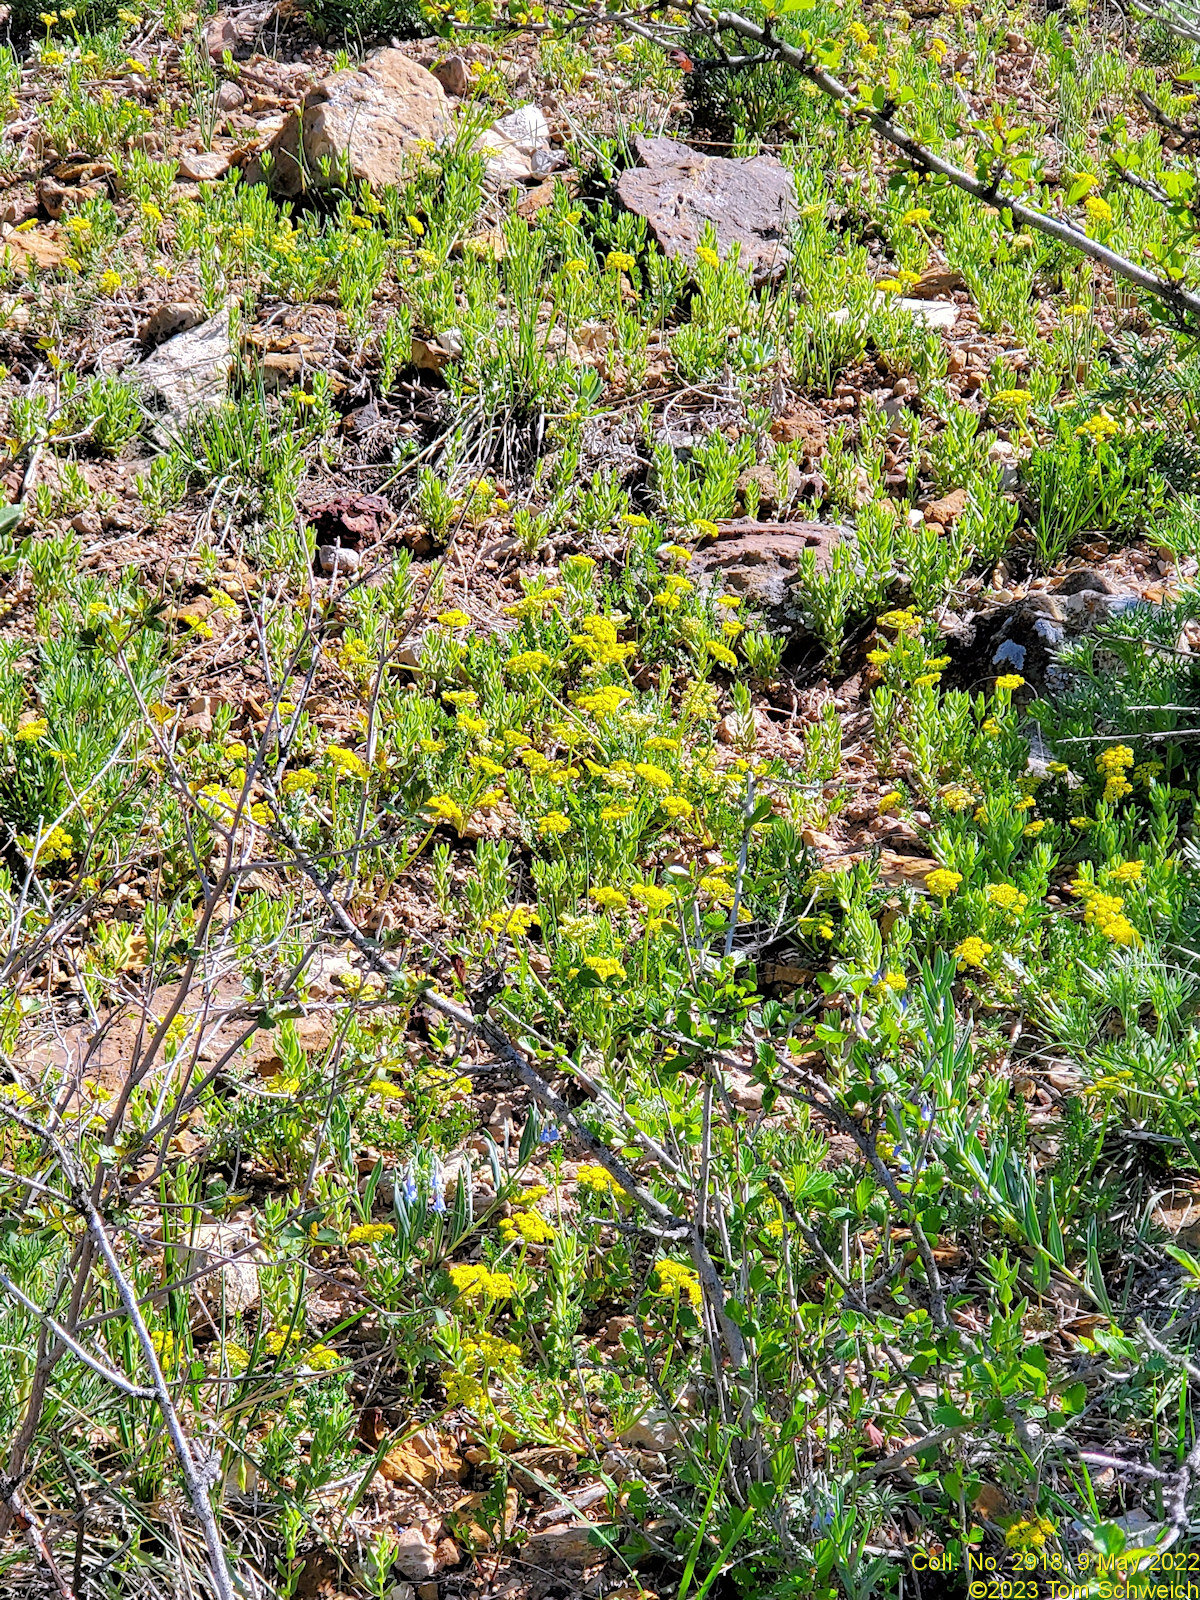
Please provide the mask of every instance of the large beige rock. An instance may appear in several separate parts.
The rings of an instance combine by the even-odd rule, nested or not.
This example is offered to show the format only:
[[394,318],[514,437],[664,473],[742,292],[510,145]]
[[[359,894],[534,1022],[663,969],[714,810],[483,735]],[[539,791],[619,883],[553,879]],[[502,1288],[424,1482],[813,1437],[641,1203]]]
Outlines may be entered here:
[[245,170],[247,183],[269,182],[273,190],[284,197],[296,197],[307,187],[339,181],[346,176],[378,188],[402,184],[407,160],[421,143],[439,144],[452,130],[452,119],[443,86],[432,74],[398,50],[387,48],[368,60],[361,69],[340,71],[318,83],[308,94],[299,113],[291,115],[266,148]]
[[189,1289],[215,1312],[235,1317],[255,1307],[261,1298],[258,1265],[263,1259],[249,1226],[245,1222],[232,1221],[197,1224],[186,1239],[174,1241],[164,1249],[162,1269],[164,1281],[169,1287],[190,1279]]

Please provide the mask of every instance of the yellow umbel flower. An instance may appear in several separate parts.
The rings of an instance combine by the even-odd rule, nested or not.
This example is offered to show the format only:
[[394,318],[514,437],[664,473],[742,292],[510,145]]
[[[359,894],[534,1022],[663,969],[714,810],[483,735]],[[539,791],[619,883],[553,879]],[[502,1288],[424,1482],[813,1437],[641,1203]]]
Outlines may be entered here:
[[516,1291],[515,1282],[508,1273],[495,1272],[482,1265],[474,1264],[465,1264],[450,1268],[449,1275],[452,1284],[461,1299],[467,1302],[495,1300],[511,1297]]
[[977,936],[971,935],[954,948],[953,954],[962,966],[984,968],[987,957],[994,947]]
[[962,881],[962,875],[949,869],[939,867],[928,874],[925,878],[925,886],[931,893],[944,900],[959,887]]
[[693,1308],[699,1308],[701,1301],[700,1283],[694,1268],[669,1260],[656,1263],[655,1272],[658,1284],[656,1293],[664,1297],[678,1300],[681,1296],[687,1299]]

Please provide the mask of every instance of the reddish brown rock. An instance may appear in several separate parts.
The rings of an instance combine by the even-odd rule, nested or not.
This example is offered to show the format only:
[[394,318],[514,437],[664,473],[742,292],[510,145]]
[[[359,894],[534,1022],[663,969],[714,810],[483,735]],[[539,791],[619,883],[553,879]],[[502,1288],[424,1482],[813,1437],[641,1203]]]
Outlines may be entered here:
[[954,490],[926,507],[924,513],[926,521],[945,529],[950,529],[966,507],[968,496],[967,489],[960,488]]
[[820,412],[813,406],[803,401],[795,401],[773,422],[770,430],[771,438],[777,442],[790,443],[800,442],[803,446],[803,459],[813,464],[819,460],[825,449],[827,437],[824,420]]

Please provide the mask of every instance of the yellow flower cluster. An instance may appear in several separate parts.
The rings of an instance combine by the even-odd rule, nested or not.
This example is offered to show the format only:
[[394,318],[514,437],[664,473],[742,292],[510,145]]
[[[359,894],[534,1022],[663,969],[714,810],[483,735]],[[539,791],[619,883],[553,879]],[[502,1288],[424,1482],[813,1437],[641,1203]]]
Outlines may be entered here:
[[303,1364],[313,1371],[329,1371],[341,1365],[341,1359],[332,1347],[324,1344],[318,1344],[311,1347],[303,1358]]
[[986,889],[986,897],[989,904],[1001,910],[1017,915],[1024,911],[1028,904],[1028,898],[1013,885],[1008,883],[989,884]]
[[528,676],[548,672],[553,666],[552,659],[545,652],[538,650],[528,650],[511,657],[507,663],[508,672],[515,676]]
[[448,822],[461,834],[466,822],[466,816],[461,807],[444,793],[431,796],[426,805],[426,813],[430,820],[437,822],[444,821]]
[[954,813],[961,813],[973,804],[973,798],[969,791],[961,785],[951,784],[941,791],[939,797],[947,809]]
[[1091,438],[1098,443],[1111,438],[1121,430],[1117,421],[1105,412],[1101,412],[1074,429],[1077,436]]
[[899,634],[919,632],[922,625],[922,620],[918,613],[910,607],[902,609],[894,609],[878,617],[876,622],[879,627]]
[[59,825],[54,825],[36,847],[36,856],[34,856],[35,844],[35,837],[20,835],[18,841],[27,858],[33,858],[33,866],[44,866],[59,860],[68,860],[75,852],[76,846],[73,837]]
[[1106,804],[1114,804],[1132,791],[1132,785],[1125,776],[1126,770],[1134,765],[1133,751],[1127,745],[1119,744],[1106,748],[1096,760],[1097,771],[1106,779],[1103,799]]
[[540,1245],[553,1242],[556,1236],[553,1228],[535,1211],[517,1211],[510,1217],[501,1220],[497,1228],[506,1243],[520,1241],[527,1244]]
[[701,1301],[701,1292],[698,1277],[693,1268],[670,1260],[665,1260],[656,1264],[655,1271],[658,1284],[656,1292],[664,1297],[678,1300],[681,1296],[687,1299],[693,1308],[699,1308]]
[[594,690],[574,696],[575,703],[580,709],[600,718],[608,718],[616,714],[624,702],[630,698],[630,691],[614,685],[604,685]]
[[1110,204],[1099,196],[1089,195],[1084,201],[1084,208],[1089,219],[1094,223],[1105,225],[1110,224],[1113,220],[1113,213]]
[[391,1223],[369,1223],[357,1225],[347,1233],[346,1242],[348,1246],[363,1245],[375,1245],[393,1236],[395,1229]]
[[288,772],[282,777],[279,787],[283,795],[307,794],[317,787],[320,781],[320,775],[312,768],[299,768]]
[[1141,859],[1136,859],[1119,863],[1116,867],[1110,869],[1108,876],[1115,882],[1122,883],[1131,883],[1140,881],[1143,875],[1144,863]]
[[586,654],[595,666],[621,665],[635,650],[633,643],[620,643],[618,639],[617,626],[611,619],[600,615],[591,615],[584,618],[581,623],[582,633],[572,635],[572,643]]
[[1016,1522],[1008,1528],[1005,1534],[1005,1543],[1010,1549],[1041,1548],[1045,1546],[1049,1537],[1057,1531],[1056,1526],[1050,1519],[1040,1516],[1036,1516]]
[[665,793],[670,791],[673,787],[673,781],[670,775],[660,766],[647,762],[635,763],[633,771],[645,783],[651,787]]
[[368,770],[362,759],[354,751],[335,745],[330,745],[325,752],[327,760],[336,773],[362,781],[368,778]]
[[603,910],[624,910],[628,903],[626,895],[611,886],[602,886],[592,891],[592,900]]
[[515,1282],[508,1273],[493,1271],[480,1264],[465,1264],[450,1268],[449,1274],[450,1281],[461,1299],[466,1302],[497,1300],[511,1297],[516,1291]]
[[461,1348],[464,1359],[473,1367],[502,1372],[514,1370],[520,1364],[521,1350],[519,1345],[488,1333],[481,1333],[477,1339],[464,1341]]
[[583,1163],[577,1170],[575,1179],[577,1187],[584,1189],[596,1196],[602,1196],[610,1193],[616,1196],[624,1195],[624,1191],[618,1183],[603,1166],[596,1163]]
[[953,954],[962,966],[981,968],[985,966],[987,956],[991,953],[993,946],[973,934],[955,947]]
[[519,601],[504,607],[504,614],[511,617],[522,619],[535,615],[544,615],[548,607],[556,600],[562,597],[564,590],[558,586],[531,590]]
[[602,982],[607,982],[612,979],[624,979],[627,975],[624,967],[618,960],[608,957],[588,957],[585,962],[585,966]]
[[506,934],[510,937],[516,938],[525,936],[534,923],[540,921],[539,914],[535,908],[525,903],[518,903],[512,906],[503,908],[492,915],[486,925],[493,932]]
[[552,810],[541,817],[537,824],[537,832],[544,837],[551,836],[559,836],[569,831],[572,825],[568,817],[562,812],[558,810]]
[[658,914],[663,912],[671,905],[673,898],[671,891],[661,886],[648,883],[638,883],[633,886],[631,891],[633,898],[644,904],[651,913]]
[[1135,927],[1124,913],[1124,901],[1120,896],[1108,894],[1081,877],[1072,884],[1072,891],[1084,904],[1084,924],[1100,932],[1113,943],[1124,946],[1134,946],[1142,943]]
[[929,892],[943,900],[956,890],[962,882],[962,874],[939,866],[925,877],[925,885]]

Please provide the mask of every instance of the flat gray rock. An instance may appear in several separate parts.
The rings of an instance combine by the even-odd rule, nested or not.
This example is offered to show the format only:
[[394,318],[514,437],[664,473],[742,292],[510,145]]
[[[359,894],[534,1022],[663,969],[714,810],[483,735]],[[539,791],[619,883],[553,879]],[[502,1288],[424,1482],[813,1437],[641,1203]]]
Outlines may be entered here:
[[158,399],[162,407],[178,422],[185,420],[196,411],[219,402],[225,395],[233,353],[230,342],[228,310],[224,308],[213,317],[168,339],[133,371],[133,376]]
[[707,226],[712,223],[721,259],[738,243],[740,264],[759,282],[779,275],[791,256],[787,244],[797,212],[794,184],[788,169],[775,157],[728,158],[707,156],[680,142],[664,137],[637,137],[635,144],[642,165],[623,172],[616,187],[621,202],[631,211],[646,218],[652,234],[668,256],[680,256],[694,266]]

